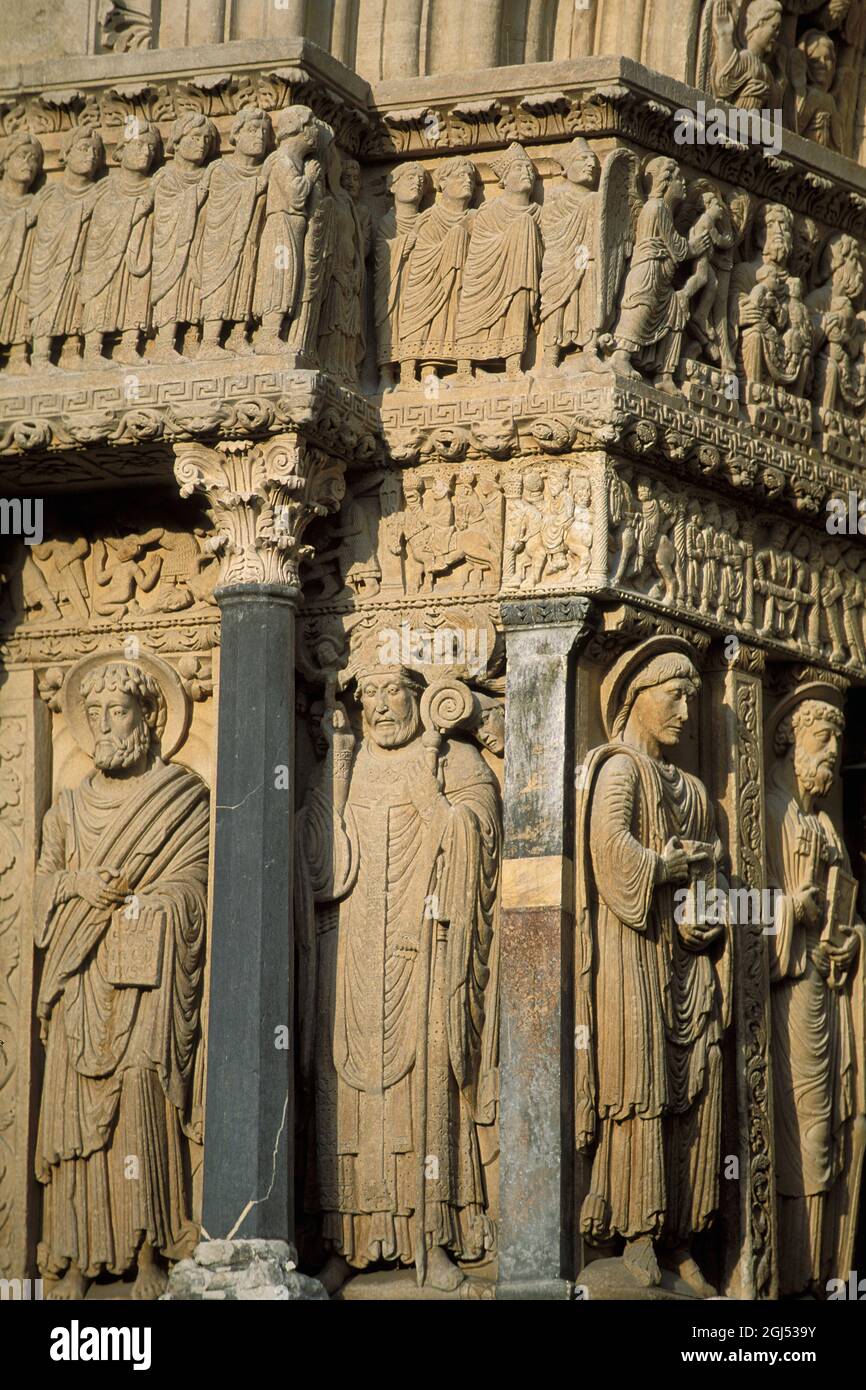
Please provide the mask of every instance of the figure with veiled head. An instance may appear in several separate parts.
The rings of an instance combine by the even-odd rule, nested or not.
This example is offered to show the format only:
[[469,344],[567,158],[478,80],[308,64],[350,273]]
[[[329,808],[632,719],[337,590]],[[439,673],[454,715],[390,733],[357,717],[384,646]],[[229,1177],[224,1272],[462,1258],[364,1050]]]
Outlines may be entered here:
[[691,1253],[694,1238],[709,1226],[718,1206],[722,1095],[722,1043],[728,1012],[725,922],[695,909],[698,881],[718,887],[722,854],[712,805],[702,782],[670,761],[689,720],[689,705],[701,683],[690,646],[680,638],[650,638],[618,659],[602,684],[602,713],[608,741],[587,755],[580,780],[577,841],[578,876],[576,978],[576,1144],[592,1164],[579,1228],[585,1240],[621,1253],[625,1272],[637,1289],[659,1285],[666,1264],[701,1298],[714,1294]]
[[29,275],[37,208],[33,187],[42,171],[44,155],[41,143],[26,131],[10,137],[0,149],[0,351],[7,353],[7,366],[13,369],[26,366],[29,335]]

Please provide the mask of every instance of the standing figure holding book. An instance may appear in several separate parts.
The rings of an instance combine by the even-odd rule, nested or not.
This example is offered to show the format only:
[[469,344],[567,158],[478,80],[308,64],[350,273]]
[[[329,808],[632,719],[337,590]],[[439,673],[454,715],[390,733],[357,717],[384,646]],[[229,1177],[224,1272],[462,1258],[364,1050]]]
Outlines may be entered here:
[[778,1199],[780,1293],[826,1295],[829,1277],[846,1277],[851,1266],[866,1122],[863,1089],[864,1015],[862,981],[862,929],[855,912],[856,889],[844,843],[830,810],[821,805],[833,787],[844,725],[840,692],[828,683],[814,682],[799,687],[779,702],[768,721],[766,742],[772,759],[767,791],[767,845],[768,885],[776,894],[774,931],[768,934],[771,975],[776,1190]]
[[188,1207],[186,1136],[195,1131],[188,1105],[198,1043],[206,914],[209,815],[207,788],[197,775],[164,759],[180,743],[187,723],[186,697],[179,679],[168,665],[149,656],[133,662],[98,655],[85,658],[69,671],[64,689],[64,713],[75,738],[93,757],[94,767],[76,788],[62,791],[45,816],[34,890],[35,945],[45,952],[37,1007],[46,1054],[36,1150],[36,1176],[45,1189],[39,1268],[44,1276],[62,1276],[49,1288],[48,1298],[79,1300],[97,1274],[136,1271],[131,1297],[157,1299],[167,1285],[164,1261],[190,1255],[198,1236]]

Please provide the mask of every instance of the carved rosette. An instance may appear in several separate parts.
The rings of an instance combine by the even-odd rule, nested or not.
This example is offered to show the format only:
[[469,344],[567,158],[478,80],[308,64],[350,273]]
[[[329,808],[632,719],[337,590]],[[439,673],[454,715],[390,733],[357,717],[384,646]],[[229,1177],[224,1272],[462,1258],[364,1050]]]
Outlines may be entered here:
[[345,493],[344,465],[325,452],[309,445],[296,434],[285,434],[262,441],[224,441],[212,448],[196,442],[175,445],[175,476],[184,498],[197,491],[205,496],[216,533],[210,543],[220,558],[220,585],[261,585],[299,587],[299,563],[313,554],[312,547],[303,543],[302,536],[313,519],[336,511]]

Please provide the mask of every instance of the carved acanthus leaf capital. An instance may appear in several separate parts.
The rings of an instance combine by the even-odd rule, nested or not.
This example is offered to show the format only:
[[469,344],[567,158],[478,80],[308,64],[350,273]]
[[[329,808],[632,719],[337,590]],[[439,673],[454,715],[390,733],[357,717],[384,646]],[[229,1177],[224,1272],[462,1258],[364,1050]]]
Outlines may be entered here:
[[205,496],[216,533],[210,543],[221,559],[220,585],[255,584],[299,586],[299,563],[312,554],[312,547],[303,543],[302,536],[313,519],[336,511],[345,492],[343,464],[323,451],[308,445],[295,433],[271,437],[263,441],[224,441],[211,448],[195,441],[177,444],[174,472],[183,498],[199,492]]

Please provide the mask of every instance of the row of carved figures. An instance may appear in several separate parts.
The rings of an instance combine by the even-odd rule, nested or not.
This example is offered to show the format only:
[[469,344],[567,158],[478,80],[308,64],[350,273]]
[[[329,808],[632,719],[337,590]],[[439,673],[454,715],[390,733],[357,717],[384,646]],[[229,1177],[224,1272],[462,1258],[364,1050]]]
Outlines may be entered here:
[[[621,653],[606,672],[599,692],[604,738],[581,762],[575,802],[574,1142],[584,1161],[578,1232],[633,1293],[659,1285],[666,1265],[696,1298],[716,1295],[699,1264],[721,1205],[723,1110],[736,1085],[725,1037],[742,1004],[770,1015],[768,1054],[756,1049],[750,1090],[764,1179],[740,1199],[757,1203],[753,1226],[785,1294],[825,1297],[852,1266],[860,1193],[863,1143],[864,927],[857,909],[857,882],[833,799],[845,722],[838,686],[811,678],[777,699],[766,718],[765,895],[732,881],[711,789],[677,765],[676,753],[701,685],[695,650],[684,639],[656,635]],[[497,1151],[501,821],[498,779],[474,739],[477,696],[453,678],[429,686],[418,671],[382,657],[377,644],[353,652],[354,701],[329,691],[311,728],[320,760],[310,771],[297,817],[298,1048],[308,1155],[305,1205],[328,1256],[318,1273],[328,1293],[371,1263],[415,1264],[418,1282],[463,1298],[489,1296],[497,1227],[485,1170]],[[157,1299],[167,1287],[166,1264],[190,1255],[197,1241],[185,1141],[203,1139],[198,1072],[208,896],[209,789],[182,761],[187,699],[176,671],[153,655],[100,652],[83,657],[67,672],[61,709],[88,766],[83,781],[56,799],[43,819],[31,914],[42,961],[37,1007],[45,1058],[34,1161],[43,1196],[39,1265],[50,1299],[81,1299],[94,1278],[135,1270],[134,1299]],[[739,742],[725,750],[746,807],[757,799],[758,685],[741,685]],[[732,835],[762,834],[750,810],[733,816]],[[7,787],[17,788],[17,744],[5,745]],[[202,1278],[188,1257],[174,1275],[182,1290],[189,1274]],[[506,1054],[503,1080],[513,1090],[522,1080]],[[774,1200],[778,1256],[758,1223],[770,1228]],[[10,838],[0,881],[15,861],[18,842]],[[739,1224],[728,1217],[726,1236],[737,1247]],[[768,953],[771,973],[753,968]]]
[[626,376],[648,375],[663,390],[676,392],[684,361],[702,361],[728,375],[734,395],[741,380],[776,401],[780,391],[843,413],[860,414],[866,401],[866,324],[862,247],[844,232],[823,241],[815,224],[779,204],[760,203],[743,193],[727,194],[704,177],[688,184],[675,160],[658,156],[641,169],[635,156],[622,149],[607,155],[603,168],[587,141],[578,137],[563,153],[564,182],[548,189],[543,206],[532,200],[537,171],[524,149],[515,143],[492,163],[503,194],[471,209],[477,170],[461,155],[445,160],[436,168],[437,201],[422,211],[429,174],[418,162],[400,165],[389,178],[395,204],[378,225],[375,241],[375,312],[378,360],[387,384],[399,362],[401,381],[414,382],[420,361],[427,381],[445,363],[468,375],[472,362],[505,361],[509,373],[521,370],[532,324],[538,329],[543,369],[557,369],[568,355],[575,370],[598,369],[605,363]]
[[291,351],[342,378],[353,379],[363,356],[364,259],[370,242],[370,216],[359,202],[359,165],[339,155],[331,128],[300,104],[281,111],[273,122],[267,112],[252,106],[239,112],[228,134],[231,153],[216,159],[220,139],[215,124],[201,113],[190,112],[175,120],[166,146],[172,162],[162,165],[163,144],[156,125],[132,118],[112,154],[118,168],[104,178],[105,147],[98,131],[82,126],[69,133],[61,150],[62,177],[34,192],[43,166],[43,147],[32,134],[13,135],[3,152],[0,188],[0,346],[12,368],[50,366],[65,339],[83,340],[84,365],[100,366],[112,344],[114,360],[136,363],[146,337],[154,336],[153,360],[175,361],[199,339],[198,356],[251,352],[250,331],[257,324],[256,351]]
[[373,231],[370,210],[360,202],[360,167],[339,155],[331,130],[304,106],[281,111],[274,125],[266,112],[250,107],[239,113],[228,136],[233,152],[213,161],[218,135],[210,119],[192,112],[175,122],[168,145],[174,160],[158,168],[162,141],[155,125],[133,121],[113,153],[119,169],[101,179],[105,148],[97,131],[78,127],[65,143],[63,177],[33,193],[44,157],[37,138],[20,134],[6,144],[0,184],[0,344],[11,368],[49,366],[64,339],[83,340],[83,363],[100,365],[110,345],[116,360],[135,363],[151,334],[153,360],[175,360],[199,338],[197,356],[253,351],[290,351],[302,361],[356,381],[365,351],[365,257],[375,241],[374,304],[376,355],[384,385],[416,381],[419,364],[428,383],[450,367],[466,378],[476,363],[521,372],[533,325],[540,338],[542,369],[598,369],[606,363],[627,377],[646,373],[660,389],[676,392],[684,362],[701,361],[776,402],[780,394],[855,417],[866,407],[866,320],[862,247],[846,232],[823,238],[812,220],[700,179],[688,184],[674,159],[653,157],[643,169],[630,151],[613,150],[603,165],[582,137],[564,151],[563,180],[536,203],[537,170],[526,151],[516,142],[492,161],[502,192],[473,209],[478,176],[474,163],[461,155],[444,160],[435,169],[438,198],[424,208],[431,176],[421,163],[402,163],[388,178],[394,202]]

